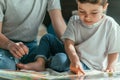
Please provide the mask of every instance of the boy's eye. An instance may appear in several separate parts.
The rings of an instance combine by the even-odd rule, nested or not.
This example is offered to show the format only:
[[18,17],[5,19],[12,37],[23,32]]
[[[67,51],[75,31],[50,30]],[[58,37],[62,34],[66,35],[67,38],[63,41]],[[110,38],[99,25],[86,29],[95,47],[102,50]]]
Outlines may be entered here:
[[94,12],[91,14],[97,14],[99,12]]
[[86,13],[83,11],[78,11],[81,13]]

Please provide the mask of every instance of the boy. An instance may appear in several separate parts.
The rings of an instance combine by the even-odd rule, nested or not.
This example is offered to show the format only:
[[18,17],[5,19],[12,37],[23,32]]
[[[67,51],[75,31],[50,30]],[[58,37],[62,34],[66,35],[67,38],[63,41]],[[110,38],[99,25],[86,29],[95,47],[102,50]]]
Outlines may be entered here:
[[68,26],[62,38],[64,41],[66,53],[67,53],[70,60],[70,70],[75,73],[78,74],[84,74],[84,70],[82,69],[90,69],[103,70],[104,68],[103,63],[107,57],[107,65],[105,71],[111,72],[114,71],[114,66],[116,62],[118,57],[118,53],[120,52],[120,46],[119,48],[120,40],[120,36],[118,35],[120,32],[120,26],[116,23],[114,19],[104,14],[104,12],[107,8],[108,5],[107,0],[78,0],[78,16],[73,16],[70,20],[68,24]]

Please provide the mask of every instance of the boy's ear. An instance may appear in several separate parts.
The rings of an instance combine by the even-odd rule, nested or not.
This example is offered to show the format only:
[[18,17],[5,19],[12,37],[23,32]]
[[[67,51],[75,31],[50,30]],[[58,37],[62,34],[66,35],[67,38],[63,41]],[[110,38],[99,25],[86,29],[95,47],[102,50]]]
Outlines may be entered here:
[[106,3],[103,8],[105,12],[107,9],[109,4],[107,3]]

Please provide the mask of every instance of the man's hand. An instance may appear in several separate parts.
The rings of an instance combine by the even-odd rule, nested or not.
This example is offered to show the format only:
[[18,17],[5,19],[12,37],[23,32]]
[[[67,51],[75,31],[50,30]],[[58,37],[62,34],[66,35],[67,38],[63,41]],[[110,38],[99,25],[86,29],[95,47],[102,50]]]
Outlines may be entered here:
[[26,46],[21,42],[16,43],[12,42],[13,43],[9,43],[7,48],[11,53],[14,57],[19,58],[23,57],[23,55],[28,54],[29,50],[28,50],[27,46]]

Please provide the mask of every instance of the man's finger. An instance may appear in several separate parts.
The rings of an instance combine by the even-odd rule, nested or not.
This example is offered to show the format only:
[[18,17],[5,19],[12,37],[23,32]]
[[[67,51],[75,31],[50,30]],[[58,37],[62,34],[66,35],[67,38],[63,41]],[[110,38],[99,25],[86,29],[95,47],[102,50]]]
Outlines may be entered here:
[[27,46],[25,46],[21,41],[19,44],[22,48],[25,54],[28,54],[29,50]]

